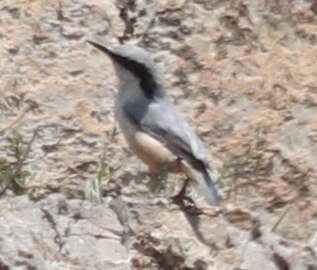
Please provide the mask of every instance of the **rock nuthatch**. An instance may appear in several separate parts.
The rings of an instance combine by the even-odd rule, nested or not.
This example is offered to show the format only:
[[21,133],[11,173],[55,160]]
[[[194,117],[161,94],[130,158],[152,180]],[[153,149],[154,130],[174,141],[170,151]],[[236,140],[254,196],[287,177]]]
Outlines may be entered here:
[[115,106],[116,113],[115,114],[125,138],[133,152],[148,166],[151,173],[159,173],[163,166],[170,172],[183,172],[190,178],[197,182],[202,193],[210,204],[216,204],[221,200],[213,182],[214,179],[208,164],[205,148],[193,129],[169,99],[166,94],[163,85],[163,78],[156,65],[145,50],[137,46],[131,45],[120,45],[112,47],[104,46],[94,42],[88,41],[92,45],[110,57],[114,65],[120,84]]

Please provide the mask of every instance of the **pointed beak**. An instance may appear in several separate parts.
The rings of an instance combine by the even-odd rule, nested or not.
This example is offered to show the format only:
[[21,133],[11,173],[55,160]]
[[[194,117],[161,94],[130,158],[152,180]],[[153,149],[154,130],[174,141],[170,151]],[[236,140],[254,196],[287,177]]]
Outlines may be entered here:
[[101,51],[110,56],[114,56],[114,54],[111,49],[108,48],[95,42],[88,40],[86,41],[97,49]]

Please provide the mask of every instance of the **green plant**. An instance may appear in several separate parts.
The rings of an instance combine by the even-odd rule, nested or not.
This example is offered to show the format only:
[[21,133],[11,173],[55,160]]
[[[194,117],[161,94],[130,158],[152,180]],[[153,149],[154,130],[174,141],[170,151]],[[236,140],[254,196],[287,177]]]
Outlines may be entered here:
[[16,194],[20,194],[24,192],[28,188],[31,177],[31,173],[23,168],[27,163],[27,159],[29,154],[31,145],[35,138],[35,133],[32,138],[28,143],[24,141],[22,136],[16,132],[15,134],[7,139],[7,146],[5,150],[8,153],[6,154],[14,159],[11,163],[6,159],[0,159],[0,195],[8,189],[13,190]]
[[108,180],[109,176],[110,168],[108,164],[102,159],[99,163],[97,172],[96,177],[96,178],[89,180],[85,183],[84,191],[85,199],[96,202],[101,202],[102,196],[101,187],[103,182],[107,180]]

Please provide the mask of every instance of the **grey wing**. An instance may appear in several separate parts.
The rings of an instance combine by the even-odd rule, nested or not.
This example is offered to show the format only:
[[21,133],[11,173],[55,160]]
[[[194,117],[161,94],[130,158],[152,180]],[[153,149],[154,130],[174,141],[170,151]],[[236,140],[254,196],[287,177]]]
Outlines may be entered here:
[[196,134],[193,129],[172,103],[169,100],[165,99],[151,103],[145,108],[141,109],[142,113],[136,113],[135,108],[128,106],[124,108],[125,112],[128,116],[138,127],[159,140],[169,148],[178,156],[192,163],[199,161],[204,163],[204,165],[208,167],[206,152],[202,143]]

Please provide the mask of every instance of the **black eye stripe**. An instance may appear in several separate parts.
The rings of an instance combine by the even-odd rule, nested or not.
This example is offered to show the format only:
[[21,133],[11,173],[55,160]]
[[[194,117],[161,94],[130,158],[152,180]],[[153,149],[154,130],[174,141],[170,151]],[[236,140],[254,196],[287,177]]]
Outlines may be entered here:
[[114,60],[120,65],[124,68],[130,71],[136,77],[140,80],[140,85],[144,94],[147,98],[152,99],[156,97],[162,97],[163,93],[162,86],[158,84],[152,73],[146,65],[142,63],[138,62],[137,62],[126,57],[115,55],[113,55]]

